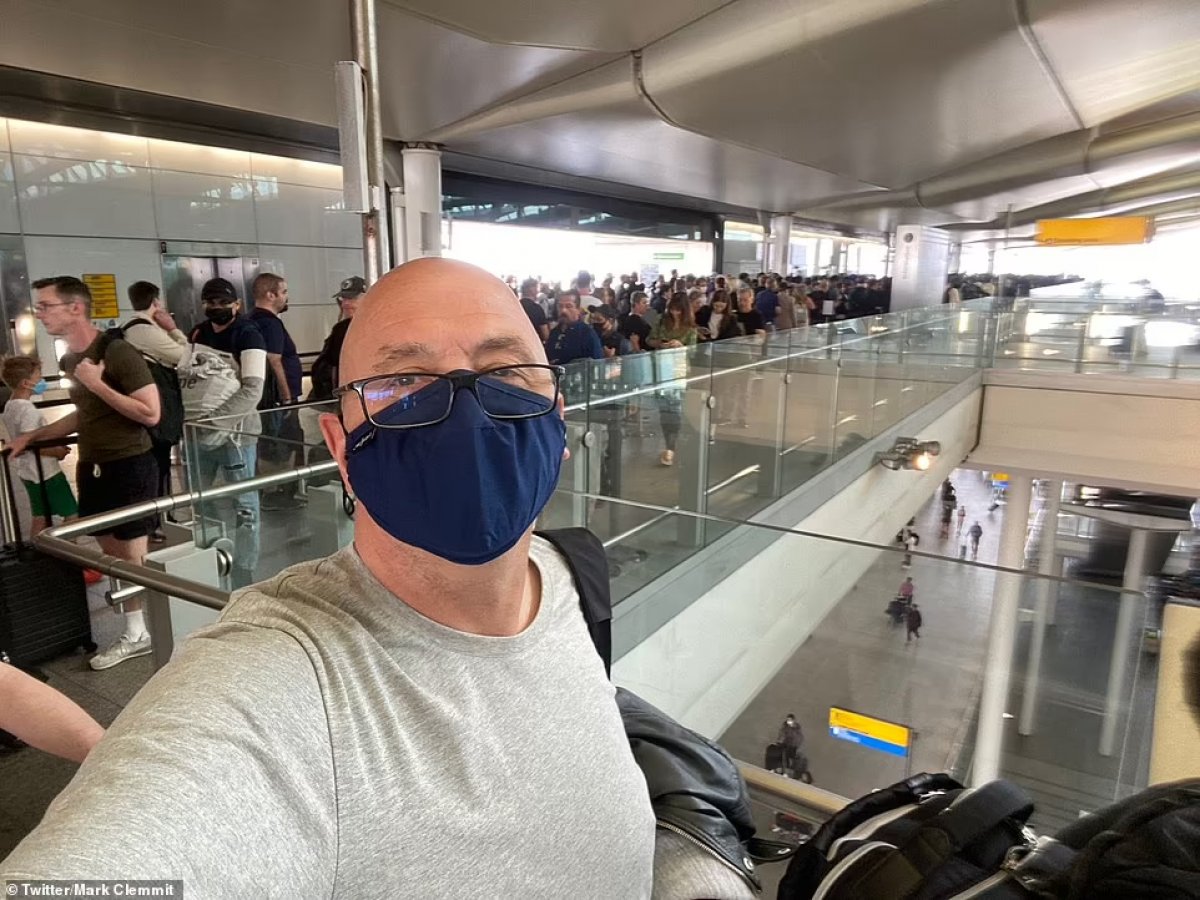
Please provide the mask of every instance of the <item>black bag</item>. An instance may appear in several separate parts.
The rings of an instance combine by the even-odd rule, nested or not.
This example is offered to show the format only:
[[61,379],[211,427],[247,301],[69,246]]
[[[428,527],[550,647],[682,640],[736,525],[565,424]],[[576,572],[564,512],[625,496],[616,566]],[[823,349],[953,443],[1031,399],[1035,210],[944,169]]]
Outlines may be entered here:
[[611,676],[612,649],[611,632],[611,597],[607,554],[600,540],[586,528],[575,527],[534,532],[539,536],[550,542],[567,561],[574,580],[584,618],[594,645],[604,664],[606,674]]
[[767,771],[774,772],[783,769],[783,745],[778,743],[771,743],[767,745],[764,757],[764,767]]
[[1031,846],[1032,835],[1023,828],[1034,806],[1022,790],[1001,780],[970,791],[949,776],[922,774],[859,798],[829,820],[795,853],[781,882],[779,900],[802,900],[818,894],[826,900],[904,897],[908,900],[936,900],[953,897],[998,873],[1011,848]]
[[[5,651],[13,664],[20,667],[35,665],[81,647],[89,651],[94,650],[83,572],[79,567],[39,552],[19,539],[0,547],[0,650]],[[15,517],[16,503],[8,463],[10,455],[6,451],[0,457],[0,469]]]
[[[158,423],[146,429],[155,444],[171,446],[178,444],[183,437],[184,407],[180,383],[176,370],[147,355],[142,354],[157,388],[160,399],[160,417]],[[145,319],[135,318],[119,327],[110,329],[105,333],[108,339],[100,349],[100,355],[103,360],[109,342],[113,340],[125,340],[126,332],[137,325],[156,326]]]

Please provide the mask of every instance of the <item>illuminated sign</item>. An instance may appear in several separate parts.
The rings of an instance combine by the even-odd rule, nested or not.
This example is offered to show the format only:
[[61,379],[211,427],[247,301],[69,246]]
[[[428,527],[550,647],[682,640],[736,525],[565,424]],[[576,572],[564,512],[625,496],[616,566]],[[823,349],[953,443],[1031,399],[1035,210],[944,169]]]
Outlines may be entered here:
[[115,274],[82,274],[81,279],[88,287],[92,297],[91,314],[92,319],[114,319],[119,316],[117,286]]
[[908,727],[840,708],[831,706],[829,716],[829,729],[832,737],[892,755],[904,757],[909,756],[912,740],[912,732]]
[[1050,245],[1104,245],[1139,244],[1149,242],[1154,233],[1152,219],[1144,216],[1127,216],[1074,219],[1057,219],[1039,220],[1036,224],[1036,239],[1039,244]]

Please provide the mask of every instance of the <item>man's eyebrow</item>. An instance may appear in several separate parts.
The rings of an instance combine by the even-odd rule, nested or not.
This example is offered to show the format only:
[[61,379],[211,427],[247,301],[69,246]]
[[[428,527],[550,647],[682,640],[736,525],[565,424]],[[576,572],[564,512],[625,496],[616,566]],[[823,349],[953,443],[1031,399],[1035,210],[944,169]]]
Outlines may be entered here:
[[526,354],[529,348],[527,342],[520,338],[512,335],[497,335],[486,339],[474,347],[474,355],[501,352],[510,352],[522,354]]
[[377,371],[390,372],[396,366],[408,364],[414,359],[434,356],[434,350],[426,344],[415,342],[407,342],[386,347],[383,354],[374,367]]

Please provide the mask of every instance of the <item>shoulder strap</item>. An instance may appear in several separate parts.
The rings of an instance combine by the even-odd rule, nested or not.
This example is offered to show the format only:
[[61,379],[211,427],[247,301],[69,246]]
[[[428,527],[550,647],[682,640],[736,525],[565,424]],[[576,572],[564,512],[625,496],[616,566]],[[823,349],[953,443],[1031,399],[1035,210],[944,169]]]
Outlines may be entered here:
[[550,542],[566,560],[571,571],[579,597],[581,610],[594,645],[604,664],[606,674],[611,675],[612,642],[611,637],[611,596],[607,555],[600,540],[589,529],[577,527],[539,531],[534,533]]
[[911,896],[931,873],[967,847],[1001,825],[1007,820],[1026,821],[1035,807],[1022,789],[1007,781],[998,780],[960,794],[949,806],[923,823],[918,831],[856,886],[868,896]]
[[122,333],[126,333],[132,328],[139,325],[150,325],[152,323],[145,319],[139,318],[134,318],[120,326],[120,330]]

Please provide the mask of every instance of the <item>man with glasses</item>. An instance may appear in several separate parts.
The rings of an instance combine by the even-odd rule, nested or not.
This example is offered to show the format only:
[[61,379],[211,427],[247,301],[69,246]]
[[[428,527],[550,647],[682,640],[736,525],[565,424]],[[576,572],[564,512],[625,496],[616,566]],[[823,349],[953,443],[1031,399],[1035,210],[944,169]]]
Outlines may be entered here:
[[[221,418],[217,428],[201,431],[189,466],[203,487],[213,486],[219,475],[226,484],[254,478],[257,460],[257,440],[262,428],[257,408],[263,392],[267,362],[267,346],[259,329],[241,313],[241,302],[233,285],[227,279],[215,278],[203,284],[201,295],[206,321],[195,327],[189,339],[193,345],[209,348],[216,353],[192,353],[180,370],[186,412],[193,418]],[[235,589],[253,582],[260,551],[260,499],[257,491],[253,490],[235,496],[234,553],[230,580]],[[213,385],[230,381],[229,389],[195,402],[196,390],[206,382]],[[203,374],[199,370],[197,359],[203,359]]]
[[645,781],[633,758],[603,663],[592,645],[568,564],[531,528],[552,492],[567,454],[559,369],[548,365],[532,324],[505,283],[470,265],[445,259],[419,259],[388,273],[368,294],[349,331],[341,363],[340,412],[321,418],[326,441],[358,503],[353,544],[327,558],[292,567],[267,582],[234,595],[217,624],[189,638],[169,664],[134,698],[36,829],[0,867],[0,878],[182,878],[190,896],[248,897],[279,884],[296,897],[356,898],[370,896],[572,898],[649,898],[652,884],[656,825]]
[[[69,393],[76,410],[48,426],[23,434],[8,444],[14,457],[20,454],[30,442],[62,438],[78,431],[79,441],[76,473],[80,516],[87,517],[157,497],[158,470],[147,428],[159,422],[160,397],[149,368],[139,352],[126,341],[111,339],[91,324],[91,291],[80,279],[68,275],[35,280],[36,316],[50,335],[64,339],[69,350],[59,364],[70,381]],[[139,600],[127,600],[124,605],[125,629],[115,643],[89,660],[93,670],[107,669],[132,658],[149,654],[152,646]],[[144,561],[152,519],[139,519],[92,533],[105,553],[139,564]]]

